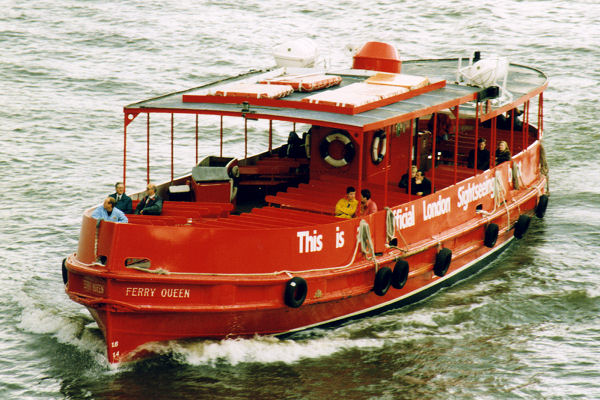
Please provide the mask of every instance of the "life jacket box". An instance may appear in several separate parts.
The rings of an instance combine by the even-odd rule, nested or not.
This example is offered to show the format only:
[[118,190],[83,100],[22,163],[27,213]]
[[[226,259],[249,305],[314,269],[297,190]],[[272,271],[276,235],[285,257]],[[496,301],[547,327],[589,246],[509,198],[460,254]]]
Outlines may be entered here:
[[259,82],[265,84],[291,85],[295,91],[304,92],[310,92],[321,89],[327,88],[332,86],[339,85],[342,81],[342,77],[336,75],[314,74],[310,74],[306,75],[287,75]]
[[231,157],[208,156],[192,169],[192,187],[196,201],[232,202],[235,196],[237,190],[234,179],[239,176],[238,159]]
[[209,91],[208,95],[221,96],[228,96],[258,99],[266,98],[273,99],[284,97],[294,92],[293,86],[287,85],[273,85],[257,83],[233,83],[213,89]]
[[426,86],[430,83],[428,78],[426,77],[404,74],[378,73],[365,80],[367,83],[383,85],[386,85],[403,87],[409,90],[413,90],[421,88]]
[[338,106],[350,106],[357,107],[408,92],[408,89],[398,86],[371,84],[363,82],[358,82],[340,88],[319,93],[306,97],[301,101],[311,103]]
[[237,158],[229,157],[207,156],[196,165],[192,170],[192,177],[195,182],[224,181],[228,181],[236,174],[238,162]]
[[182,185],[173,185],[168,187],[169,195],[169,201],[192,201],[192,192],[190,186],[186,184]]

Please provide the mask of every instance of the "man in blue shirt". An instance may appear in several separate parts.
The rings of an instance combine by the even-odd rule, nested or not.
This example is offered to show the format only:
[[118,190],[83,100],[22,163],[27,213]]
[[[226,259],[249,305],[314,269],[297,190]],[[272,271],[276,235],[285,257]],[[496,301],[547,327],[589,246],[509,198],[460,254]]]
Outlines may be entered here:
[[103,205],[97,207],[92,213],[92,217],[98,220],[98,224],[101,220],[105,220],[113,222],[118,222],[127,223],[128,219],[122,211],[115,207],[116,201],[113,197],[108,197],[104,200]]

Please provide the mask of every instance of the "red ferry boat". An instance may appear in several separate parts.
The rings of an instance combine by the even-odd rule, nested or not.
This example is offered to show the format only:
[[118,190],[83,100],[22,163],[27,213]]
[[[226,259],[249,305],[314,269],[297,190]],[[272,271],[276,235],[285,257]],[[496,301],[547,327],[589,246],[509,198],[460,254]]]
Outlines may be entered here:
[[[164,158],[171,161],[171,176],[156,189],[164,201],[161,215],[128,215],[128,223],[96,222],[89,207],[83,214],[78,249],[63,261],[63,279],[68,297],[87,308],[104,334],[110,363],[132,360],[151,351],[148,343],[187,338],[221,338],[288,334],[313,327],[333,324],[415,302],[476,272],[527,231],[532,216],[543,217],[548,203],[548,172],[541,142],[543,130],[543,93],[549,82],[544,72],[498,58],[482,58],[401,61],[392,45],[370,41],[354,56],[352,68],[337,70],[287,66],[253,72],[125,106],[123,182],[127,179],[128,131],[139,116],[146,148],[146,181],[150,181],[150,115],[167,115],[161,131],[170,129],[171,145]],[[349,186],[355,187],[359,200],[362,189],[368,189],[379,211],[346,219],[334,216],[334,208]],[[195,135],[195,160],[190,160],[191,173],[174,176],[175,128],[187,122],[191,125],[178,140]],[[407,179],[407,188],[399,188],[400,179],[413,165],[422,170],[431,184],[431,194],[413,194],[418,180]],[[244,135],[244,157],[227,157],[223,145]],[[215,137],[214,154],[198,160],[199,130],[204,143]],[[513,155],[496,163],[494,149],[502,140]],[[287,143],[273,145],[282,128],[292,132]],[[258,154],[248,155],[248,145],[257,148],[262,141],[265,147]],[[477,152],[481,137],[487,141],[490,152]],[[132,194],[134,208],[145,193]],[[240,121],[237,131],[223,124]]]

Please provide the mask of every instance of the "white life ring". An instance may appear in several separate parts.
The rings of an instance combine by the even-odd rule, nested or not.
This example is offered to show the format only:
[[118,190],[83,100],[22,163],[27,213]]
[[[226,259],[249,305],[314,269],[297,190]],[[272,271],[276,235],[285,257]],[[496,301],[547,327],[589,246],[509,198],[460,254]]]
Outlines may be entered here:
[[382,162],[385,157],[387,149],[387,136],[384,130],[378,130],[374,135],[371,152],[372,162],[376,165]]
[[[336,167],[342,167],[351,163],[355,155],[355,150],[351,139],[346,131],[340,130],[334,130],[321,141],[320,150],[321,157],[330,165]],[[335,159],[330,155],[329,150],[331,143],[335,141],[340,141],[344,146],[343,158]]]

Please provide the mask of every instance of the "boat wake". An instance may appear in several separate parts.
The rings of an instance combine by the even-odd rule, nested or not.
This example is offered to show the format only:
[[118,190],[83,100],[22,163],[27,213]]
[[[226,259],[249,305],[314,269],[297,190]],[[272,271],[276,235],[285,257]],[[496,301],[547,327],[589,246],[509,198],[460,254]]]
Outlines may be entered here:
[[[17,328],[29,333],[50,336],[60,343],[73,346],[85,353],[89,353],[98,363],[106,365],[105,345],[102,333],[93,319],[86,310],[70,309],[61,309],[57,307],[49,306],[50,303],[35,299],[27,294],[19,294],[16,299],[17,303],[23,308]],[[53,304],[62,304],[58,302]]]
[[248,339],[227,339],[219,341],[196,340],[190,341],[174,341],[163,343],[151,343],[141,346],[145,349],[160,354],[168,354],[179,363],[197,366],[216,366],[224,364],[233,366],[246,363],[259,363],[263,364],[278,363],[292,364],[304,359],[311,359],[329,356],[342,350],[352,348],[378,348],[383,346],[384,341],[370,338],[359,339],[343,338],[333,338],[329,336],[321,338],[299,340],[289,339],[282,340],[274,337],[256,337]]

